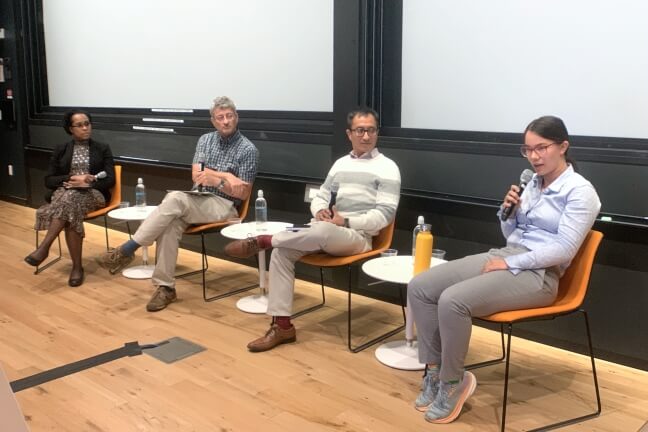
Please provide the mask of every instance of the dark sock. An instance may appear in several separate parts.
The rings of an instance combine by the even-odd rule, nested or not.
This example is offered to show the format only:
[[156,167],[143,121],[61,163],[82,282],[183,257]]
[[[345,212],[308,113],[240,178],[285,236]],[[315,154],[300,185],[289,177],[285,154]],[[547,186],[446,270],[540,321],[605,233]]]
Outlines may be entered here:
[[275,323],[282,329],[287,330],[285,329],[290,329],[292,326],[290,319],[290,317],[286,316],[277,316],[279,317],[275,317]]
[[127,256],[131,256],[134,254],[137,249],[141,247],[138,243],[131,239],[126,242],[120,246],[121,252],[122,250],[123,255]]
[[263,249],[268,249],[272,248],[272,242],[271,244],[272,239],[272,235],[259,235],[257,238],[257,242],[260,248]]

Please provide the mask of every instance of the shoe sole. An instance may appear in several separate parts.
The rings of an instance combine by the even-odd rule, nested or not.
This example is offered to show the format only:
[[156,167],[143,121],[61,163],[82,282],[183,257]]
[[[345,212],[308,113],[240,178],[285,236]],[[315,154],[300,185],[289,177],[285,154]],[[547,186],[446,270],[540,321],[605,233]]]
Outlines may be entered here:
[[420,412],[426,412],[428,408],[433,404],[431,403],[429,404],[424,406],[414,405],[416,410]]
[[431,419],[425,418],[425,420],[431,423],[438,424],[445,424],[449,423],[453,421],[458,417],[462,410],[463,406],[467,400],[474,392],[476,388],[477,382],[475,376],[470,372],[465,372],[471,376],[471,382],[466,392],[465,390],[462,395],[457,402],[453,410],[447,417],[439,419]]
[[288,343],[292,343],[296,342],[296,336],[288,339],[285,339],[276,344],[269,347],[252,347],[248,346],[249,353],[250,352],[263,352],[268,351],[280,345]]

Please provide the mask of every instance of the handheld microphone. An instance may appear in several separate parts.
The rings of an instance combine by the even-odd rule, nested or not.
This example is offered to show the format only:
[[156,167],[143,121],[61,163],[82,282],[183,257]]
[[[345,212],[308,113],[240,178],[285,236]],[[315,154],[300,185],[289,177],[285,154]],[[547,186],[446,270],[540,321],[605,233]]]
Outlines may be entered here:
[[332,183],[331,186],[331,195],[328,208],[332,217],[333,214],[333,207],[336,203],[337,195],[339,188],[339,184],[337,183]]
[[[521,196],[524,190],[528,183],[532,179],[534,172],[529,169],[525,169],[520,176],[520,180],[519,185],[520,191],[519,195]],[[516,206],[512,205],[511,206],[504,208],[501,213],[500,217],[501,221],[505,221],[509,218],[515,207]]]
[[[202,152],[198,154],[198,158],[199,168],[201,172],[203,172],[205,167],[205,159],[204,152],[203,154]],[[203,191],[203,187],[202,184],[199,184],[197,189],[198,189],[199,193]]]
[[102,179],[107,177],[107,173],[105,171],[101,171],[95,175],[95,179]]

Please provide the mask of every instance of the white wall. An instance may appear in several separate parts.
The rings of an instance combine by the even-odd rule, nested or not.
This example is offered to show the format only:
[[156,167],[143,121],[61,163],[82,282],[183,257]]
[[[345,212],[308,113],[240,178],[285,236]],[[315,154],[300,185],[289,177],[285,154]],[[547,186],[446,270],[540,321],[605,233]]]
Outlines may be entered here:
[[43,0],[45,37],[50,106],[166,108],[207,109],[214,96],[229,95],[240,109],[265,110],[333,111],[333,0],[98,0]]
[[546,114],[558,115],[563,118],[572,135],[648,138],[648,3],[644,0],[488,0],[404,0],[402,127],[415,128],[502,132],[521,132],[531,119]]

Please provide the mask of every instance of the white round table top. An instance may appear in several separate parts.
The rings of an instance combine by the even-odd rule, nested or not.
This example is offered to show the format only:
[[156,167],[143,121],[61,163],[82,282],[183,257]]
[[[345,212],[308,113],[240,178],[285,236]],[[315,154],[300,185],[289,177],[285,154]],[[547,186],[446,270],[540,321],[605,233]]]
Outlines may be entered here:
[[118,208],[110,211],[108,214],[109,217],[122,220],[143,220],[147,218],[150,214],[157,206],[148,206],[142,207],[135,206],[131,207]]
[[285,230],[287,227],[291,227],[294,224],[284,222],[268,221],[263,224],[263,230],[258,229],[256,222],[239,223],[230,225],[221,230],[221,234],[226,237],[231,239],[240,240],[261,235],[272,235]]
[[[389,282],[403,284],[408,284],[413,276],[413,257],[410,255],[400,255],[398,256],[374,258],[365,262],[362,266],[362,270],[371,277]],[[442,264],[446,262],[445,260],[432,257],[430,267]]]

